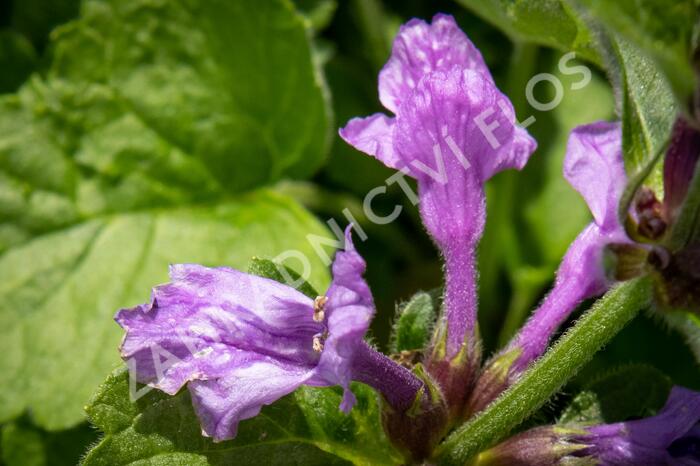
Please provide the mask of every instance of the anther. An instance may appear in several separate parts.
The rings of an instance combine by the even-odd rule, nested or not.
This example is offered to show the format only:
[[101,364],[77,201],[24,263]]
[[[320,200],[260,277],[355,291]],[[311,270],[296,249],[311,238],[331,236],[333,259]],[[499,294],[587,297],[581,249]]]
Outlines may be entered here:
[[328,296],[318,296],[314,299],[313,310],[313,320],[316,322],[323,322],[325,317],[325,306],[328,300]]
[[314,335],[313,340],[312,347],[315,352],[319,353],[323,351],[324,345],[323,340],[321,335]]

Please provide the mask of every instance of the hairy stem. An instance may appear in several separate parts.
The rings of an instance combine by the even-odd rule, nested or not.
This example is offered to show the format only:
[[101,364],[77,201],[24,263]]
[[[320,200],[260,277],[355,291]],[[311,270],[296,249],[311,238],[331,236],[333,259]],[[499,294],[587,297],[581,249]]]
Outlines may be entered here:
[[615,287],[601,299],[538,361],[524,374],[521,379],[479,415],[450,435],[437,450],[435,456],[439,465],[464,465],[472,457],[501,440],[516,426],[541,406],[569,380],[598,350],[612,339],[649,301],[649,283],[647,278],[639,278]]

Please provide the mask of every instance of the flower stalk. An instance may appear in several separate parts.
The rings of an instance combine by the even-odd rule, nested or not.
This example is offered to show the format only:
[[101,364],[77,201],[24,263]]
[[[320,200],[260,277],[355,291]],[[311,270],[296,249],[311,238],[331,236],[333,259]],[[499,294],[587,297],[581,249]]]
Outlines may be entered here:
[[451,434],[439,447],[434,455],[438,465],[463,465],[477,454],[501,440],[516,426],[541,406],[609,341],[649,303],[649,279],[638,278],[615,287],[593,306],[570,331],[566,334],[511,387],[492,403],[483,412]]

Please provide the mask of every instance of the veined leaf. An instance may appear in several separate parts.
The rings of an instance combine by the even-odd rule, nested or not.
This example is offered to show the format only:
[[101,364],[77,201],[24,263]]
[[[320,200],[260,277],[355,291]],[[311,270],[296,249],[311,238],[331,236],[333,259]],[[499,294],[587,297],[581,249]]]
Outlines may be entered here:
[[133,403],[129,401],[129,384],[127,371],[121,369],[109,376],[86,409],[92,422],[105,433],[105,438],[85,456],[84,466],[140,464],[161,465],[181,464],[214,465],[298,465],[395,464],[399,461],[388,448],[380,426],[375,394],[370,388],[356,383],[351,387],[359,400],[349,416],[337,410],[342,396],[339,390],[304,387],[263,409],[260,416],[241,422],[236,440],[215,443],[201,435],[198,419],[194,413],[188,391],[184,390],[172,397],[154,390]]
[[663,190],[661,165],[656,157],[663,151],[678,110],[668,82],[650,59],[644,56],[627,42],[620,38],[616,42],[616,55],[619,61],[621,80],[621,88],[623,139],[623,151],[626,169],[632,185],[645,181],[662,197]]
[[91,0],[83,3],[81,18],[56,31],[55,56],[50,77],[83,84],[87,92],[95,83],[106,87],[120,104],[169,143],[206,167],[208,171],[227,191],[238,191],[278,179],[284,175],[303,177],[313,174],[323,160],[330,140],[329,109],[321,76],[312,56],[305,21],[289,0],[180,2],[131,0]]

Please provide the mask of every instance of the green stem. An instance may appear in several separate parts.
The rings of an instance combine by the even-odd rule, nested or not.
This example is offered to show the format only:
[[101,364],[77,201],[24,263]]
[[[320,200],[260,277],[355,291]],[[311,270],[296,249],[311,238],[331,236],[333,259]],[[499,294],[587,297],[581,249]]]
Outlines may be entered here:
[[463,465],[480,452],[502,439],[515,427],[540,407],[568,381],[597,351],[611,340],[649,301],[649,282],[647,278],[639,278],[620,285],[611,290],[583,315],[574,327],[568,332],[509,389],[483,412],[451,434],[439,447],[435,456],[439,465]]

